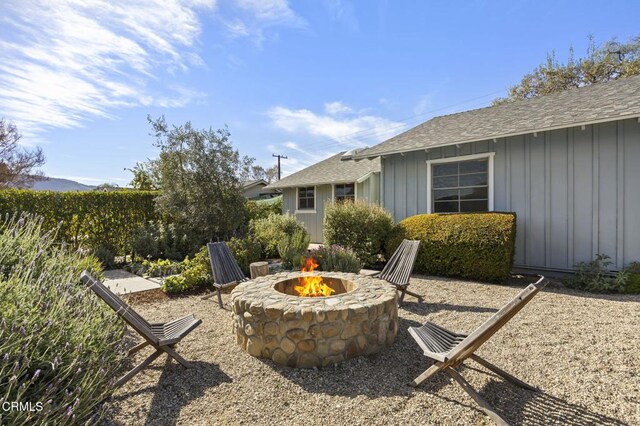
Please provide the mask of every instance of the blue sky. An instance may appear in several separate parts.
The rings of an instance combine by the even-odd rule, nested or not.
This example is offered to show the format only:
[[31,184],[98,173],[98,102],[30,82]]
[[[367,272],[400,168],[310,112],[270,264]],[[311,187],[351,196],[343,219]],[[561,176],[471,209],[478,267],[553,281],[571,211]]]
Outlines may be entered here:
[[132,176],[125,169],[156,155],[146,117],[164,114],[169,123],[193,122],[196,127],[229,127],[235,147],[264,166],[274,165],[273,153],[286,154],[282,171],[287,174],[348,148],[375,144],[431,117],[484,106],[541,62],[552,49],[564,60],[571,45],[579,56],[585,52],[589,33],[599,42],[616,35],[622,42],[639,34],[639,1],[484,1],[450,2],[418,1],[154,0],[1,0],[0,5],[0,116],[15,122],[23,134],[23,143],[42,146],[48,160],[43,170],[49,176],[70,178],[89,184],[109,182],[125,186]]

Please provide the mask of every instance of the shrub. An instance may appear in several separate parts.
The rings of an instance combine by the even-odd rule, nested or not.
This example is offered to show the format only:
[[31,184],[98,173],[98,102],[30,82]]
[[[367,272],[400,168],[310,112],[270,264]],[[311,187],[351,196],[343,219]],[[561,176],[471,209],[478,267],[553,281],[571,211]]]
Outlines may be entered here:
[[263,254],[266,257],[276,257],[278,254],[278,243],[287,235],[292,235],[298,230],[307,233],[302,223],[298,222],[294,216],[290,214],[276,214],[272,213],[266,218],[253,220],[250,224],[250,232],[253,233],[262,246]]
[[304,257],[311,257],[315,259],[318,264],[318,269],[322,271],[343,272],[359,273],[361,268],[361,264],[359,259],[351,249],[347,249],[337,245],[327,246],[322,246],[313,250],[307,255]]
[[115,256],[116,254],[114,248],[110,246],[105,244],[101,244],[92,250],[92,255],[100,261],[105,268],[113,268],[115,265]]
[[630,294],[640,294],[640,262],[634,262],[629,265],[626,269],[626,271],[629,275],[624,289],[625,293]]
[[230,249],[243,272],[248,276],[250,272],[250,264],[259,260],[261,255],[262,250],[260,242],[252,234],[248,234],[245,238],[231,238],[229,242],[227,243]]
[[174,260],[181,260],[187,256],[193,255],[201,246],[202,238],[197,238],[189,235],[187,230],[181,229],[174,224],[166,224],[160,221],[149,221],[137,227],[134,231],[129,240],[129,244],[134,255],[149,259],[157,259],[162,257]]
[[515,250],[516,216],[512,213],[471,213],[469,214],[426,214],[413,216],[405,219],[396,226],[387,244],[387,257],[391,256],[403,239],[421,240],[420,247],[414,271],[431,275],[454,276],[483,281],[496,282],[509,278]]
[[310,238],[309,234],[304,230],[297,230],[292,234],[285,234],[278,243],[278,252],[283,262],[283,266],[287,269],[299,268],[303,262],[303,256],[309,247]]
[[56,231],[44,232],[43,220],[24,217],[17,221],[10,219],[0,225],[0,323],[0,401],[43,403],[42,411],[3,411],[2,424],[66,424],[97,423],[102,414],[101,402],[114,392],[113,385],[125,356],[123,324],[104,302],[95,297],[79,281],[80,272],[87,267],[95,275],[100,276],[99,262],[93,256],[83,256],[53,243]]
[[575,275],[568,279],[564,280],[564,284],[568,287],[591,292],[599,292],[609,293],[611,292],[620,293],[624,292],[626,283],[630,274],[626,271],[621,271],[615,275],[610,272],[609,267],[612,263],[609,256],[602,254],[597,254],[595,260],[588,262],[580,262],[575,265]]
[[180,293],[210,284],[212,280],[211,266],[209,260],[208,252],[205,245],[195,255],[192,260],[187,257],[181,264],[182,270],[181,274],[168,277],[165,279],[161,288],[164,292],[171,293]]
[[283,204],[282,195],[271,199],[259,200],[247,200],[245,205],[247,221],[249,222],[258,219],[265,219],[271,214],[280,215],[282,214]]
[[107,192],[97,191],[75,192],[64,192],[21,190],[1,190],[0,195],[0,215],[27,213],[42,217],[42,229],[46,231],[55,229],[56,242],[65,242],[73,248],[93,249],[101,245],[109,247],[117,254],[126,254],[128,250],[129,235],[141,225],[150,220],[155,220],[157,216],[154,209],[154,201],[158,193],[150,191],[119,191]]
[[324,240],[327,245],[338,245],[352,249],[363,264],[370,265],[376,263],[377,257],[382,252],[384,244],[393,226],[393,219],[389,212],[376,205],[370,205],[362,201],[356,202],[340,202],[328,204],[325,208],[324,231]]

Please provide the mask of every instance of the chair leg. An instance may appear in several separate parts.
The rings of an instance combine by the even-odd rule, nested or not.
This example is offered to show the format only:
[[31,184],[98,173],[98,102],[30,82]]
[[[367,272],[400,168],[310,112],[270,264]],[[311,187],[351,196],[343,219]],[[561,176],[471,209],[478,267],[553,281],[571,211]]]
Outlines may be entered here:
[[467,393],[480,407],[480,409],[492,419],[498,426],[508,426],[508,423],[499,415],[495,411],[488,403],[459,373],[452,368],[448,367],[444,369]]
[[403,301],[406,293],[406,288],[402,288],[400,291],[400,296],[398,304],[398,306],[402,306],[403,305]]
[[436,362],[424,372],[415,379],[411,384],[412,386],[416,387],[420,385],[438,372],[443,369],[443,364],[439,362]]
[[173,358],[186,368],[190,368],[193,366],[192,365],[177,353],[172,347],[168,346],[163,346],[161,349],[165,352],[172,358]]
[[157,350],[154,353],[131,370],[116,382],[115,385],[116,388],[121,386],[128,381],[134,376],[154,361],[163,351]]
[[133,347],[128,351],[128,355],[131,355],[137,352],[150,344],[149,343],[145,341]]
[[221,294],[221,290],[219,286],[217,289],[217,294],[219,306],[222,310],[223,308],[223,304]]
[[406,293],[418,299],[419,302],[422,302],[423,300],[423,296],[420,295],[412,292],[408,290],[406,290]]
[[491,371],[500,376],[506,380],[516,385],[529,390],[534,391],[539,391],[539,389],[528,384],[519,379],[494,365],[477,355],[473,354],[470,357],[470,358]]

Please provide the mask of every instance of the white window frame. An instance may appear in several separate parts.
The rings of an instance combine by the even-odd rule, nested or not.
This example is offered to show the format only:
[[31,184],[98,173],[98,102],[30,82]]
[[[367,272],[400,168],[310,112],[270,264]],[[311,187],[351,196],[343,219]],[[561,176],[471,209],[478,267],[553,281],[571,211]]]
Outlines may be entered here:
[[427,213],[433,213],[433,205],[432,194],[433,190],[432,185],[432,165],[437,164],[466,161],[480,159],[488,159],[488,211],[494,211],[494,160],[495,152],[490,152],[486,153],[460,156],[429,160],[426,161],[427,167]]
[[[296,187],[296,209],[294,213],[297,214],[308,214],[317,213],[317,186],[315,185],[306,185],[308,186]],[[299,189],[302,188],[307,188],[309,187],[313,187],[314,189],[314,208],[312,209],[299,209]]]
[[335,191],[335,187],[336,185],[340,185],[353,184],[354,186],[354,201],[358,201],[358,191],[357,186],[358,188],[358,183],[357,181],[355,182],[343,182],[333,183],[332,186],[332,193],[331,200],[335,202],[338,200],[336,200]]

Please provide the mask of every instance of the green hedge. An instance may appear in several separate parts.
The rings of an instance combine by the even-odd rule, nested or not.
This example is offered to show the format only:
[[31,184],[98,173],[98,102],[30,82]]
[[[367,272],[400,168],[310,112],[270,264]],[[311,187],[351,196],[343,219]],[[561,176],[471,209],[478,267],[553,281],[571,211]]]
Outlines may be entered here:
[[422,240],[414,271],[431,275],[454,276],[483,281],[498,282],[507,279],[510,275],[515,250],[516,218],[515,213],[473,213],[471,214],[426,214],[409,217],[400,222],[394,230],[387,244],[387,257],[390,256],[404,238]]
[[149,191],[125,191],[103,192],[98,191],[78,192],[65,192],[18,190],[1,190],[0,195],[0,214],[12,216],[16,213],[26,213],[35,214],[43,218],[43,230],[59,229],[56,236],[57,242],[66,242],[74,248],[89,248],[106,247],[118,254],[124,254],[129,251],[128,242],[129,237],[136,228],[151,220],[155,220],[154,202],[157,192]]

